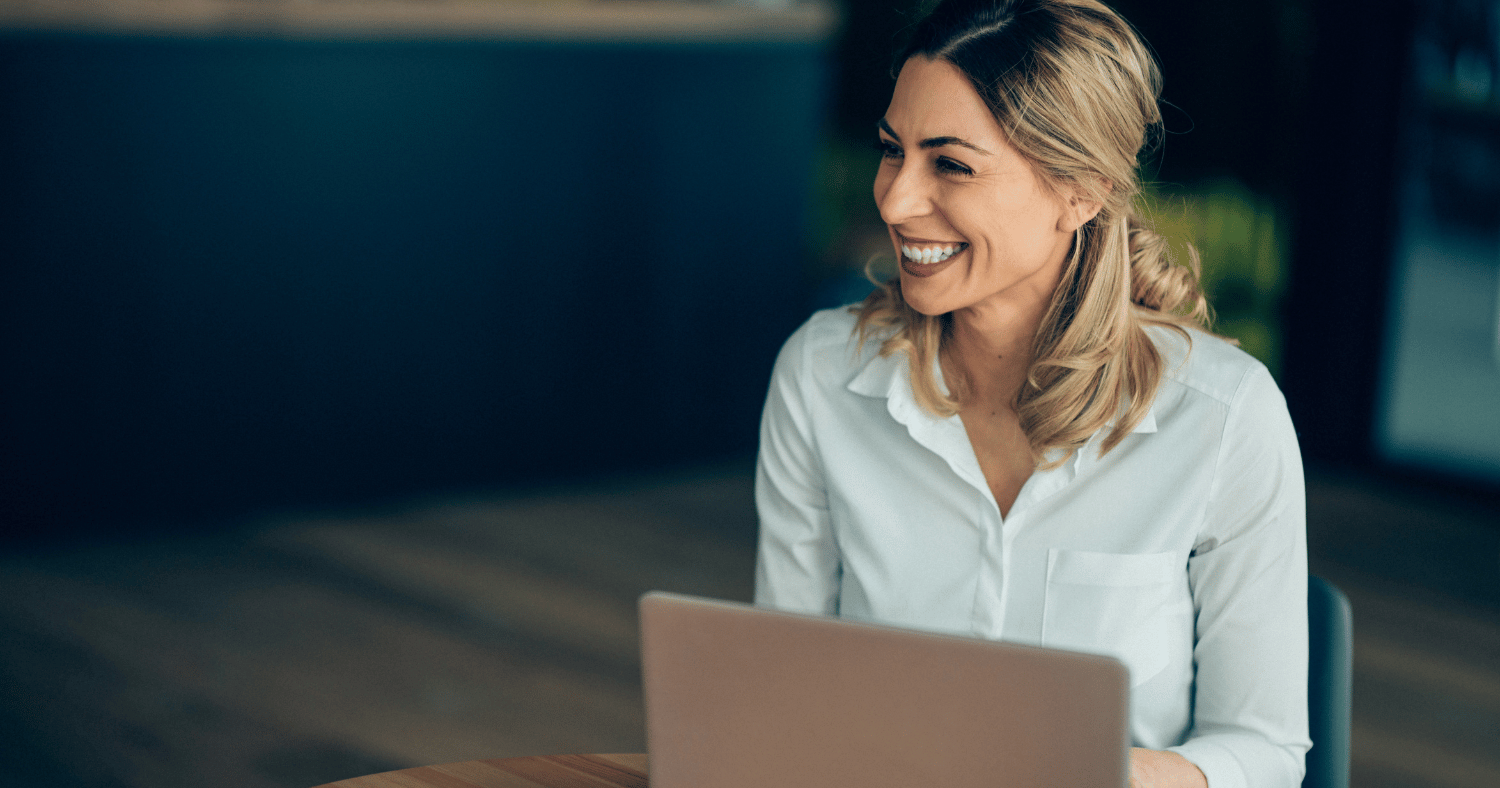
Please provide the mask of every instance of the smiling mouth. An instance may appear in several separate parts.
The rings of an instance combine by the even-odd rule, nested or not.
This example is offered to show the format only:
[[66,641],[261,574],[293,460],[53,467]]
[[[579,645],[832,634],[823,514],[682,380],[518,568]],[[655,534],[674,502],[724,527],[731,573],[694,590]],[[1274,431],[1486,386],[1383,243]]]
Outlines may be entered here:
[[917,244],[907,241],[903,236],[901,248],[903,257],[910,262],[922,265],[929,265],[942,262],[961,252],[970,245],[966,243],[926,244]]

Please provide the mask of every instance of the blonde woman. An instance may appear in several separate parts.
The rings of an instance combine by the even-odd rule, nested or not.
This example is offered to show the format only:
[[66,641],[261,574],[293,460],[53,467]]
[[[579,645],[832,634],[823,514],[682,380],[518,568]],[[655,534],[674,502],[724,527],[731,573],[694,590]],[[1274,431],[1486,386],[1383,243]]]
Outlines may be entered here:
[[756,596],[758,604],[1116,655],[1131,669],[1132,785],[1291,788],[1300,783],[1306,749],[1306,571],[1303,487],[1298,447],[1281,394],[1263,365],[1200,327],[1207,310],[1194,270],[1167,261],[1164,243],[1133,214],[1139,152],[1158,122],[1158,67],[1126,21],[1094,0],[949,0],[920,22],[897,61],[899,73],[889,108],[877,127],[880,162],[873,192],[899,262],[899,274],[858,307],[818,312],[788,340],[777,361],[763,419],[756,492],[761,524]]

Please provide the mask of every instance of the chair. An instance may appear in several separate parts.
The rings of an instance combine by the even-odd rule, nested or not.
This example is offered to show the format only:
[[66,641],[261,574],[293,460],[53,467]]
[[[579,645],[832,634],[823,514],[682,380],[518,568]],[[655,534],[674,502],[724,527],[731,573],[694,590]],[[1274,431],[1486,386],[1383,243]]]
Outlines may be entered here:
[[1352,679],[1352,612],[1347,597],[1333,585],[1317,576],[1308,576],[1309,656],[1308,696],[1310,735],[1313,745],[1306,758],[1306,772],[1301,788],[1347,788],[1349,780]]

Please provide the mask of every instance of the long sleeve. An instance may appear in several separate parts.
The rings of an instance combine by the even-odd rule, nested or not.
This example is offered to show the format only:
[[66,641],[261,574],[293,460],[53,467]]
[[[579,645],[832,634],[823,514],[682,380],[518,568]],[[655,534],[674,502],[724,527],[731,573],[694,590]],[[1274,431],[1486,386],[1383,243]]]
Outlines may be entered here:
[[755,588],[755,603],[788,610],[833,614],[838,612],[840,556],[832,530],[822,470],[815,443],[807,384],[811,373],[807,348],[808,325],[789,337],[776,361],[762,419],[755,491],[760,527]]
[[1189,576],[1196,616],[1194,659],[1196,669],[1192,728],[1186,743],[1172,748],[1197,765],[1206,774],[1210,788],[1295,788],[1301,781],[1308,746],[1305,498],[1301,463],[1294,432],[1281,395],[1265,369],[1258,366],[1247,372],[1231,403],[1220,446],[1208,507],[1207,524],[1188,561]]

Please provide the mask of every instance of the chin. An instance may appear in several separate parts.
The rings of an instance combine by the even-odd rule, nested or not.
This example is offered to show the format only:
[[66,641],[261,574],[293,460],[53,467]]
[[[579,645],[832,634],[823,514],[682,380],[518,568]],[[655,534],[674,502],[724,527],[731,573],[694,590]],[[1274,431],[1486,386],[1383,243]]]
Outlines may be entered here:
[[902,297],[905,304],[913,310],[928,317],[936,317],[954,311],[939,301],[924,296],[919,292],[911,292],[920,288],[909,288],[910,277],[902,276]]

